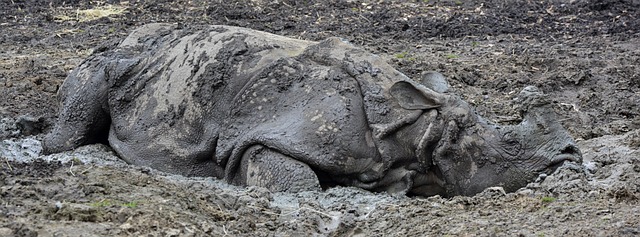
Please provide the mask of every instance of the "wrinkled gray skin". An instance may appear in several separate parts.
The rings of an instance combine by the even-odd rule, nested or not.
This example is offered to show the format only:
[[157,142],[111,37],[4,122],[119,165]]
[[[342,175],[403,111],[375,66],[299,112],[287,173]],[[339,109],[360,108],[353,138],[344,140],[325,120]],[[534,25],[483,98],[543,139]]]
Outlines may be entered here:
[[127,162],[187,176],[215,176],[237,185],[258,185],[277,191],[299,191],[337,185],[355,186],[375,191],[401,192],[416,195],[473,195],[490,186],[502,186],[509,191],[517,190],[543,172],[550,172],[564,161],[581,161],[581,156],[572,139],[557,121],[547,99],[532,86],[521,92],[523,122],[515,126],[499,126],[479,117],[471,107],[457,96],[447,93],[448,85],[442,75],[434,72],[425,74],[422,83],[415,82],[393,68],[380,58],[355,47],[337,38],[316,42],[297,40],[253,30],[226,26],[200,26],[184,27],[167,24],[152,24],[137,29],[115,48],[95,53],[69,75],[59,92],[62,105],[58,121],[44,140],[45,153],[61,152],[89,143],[105,141]]

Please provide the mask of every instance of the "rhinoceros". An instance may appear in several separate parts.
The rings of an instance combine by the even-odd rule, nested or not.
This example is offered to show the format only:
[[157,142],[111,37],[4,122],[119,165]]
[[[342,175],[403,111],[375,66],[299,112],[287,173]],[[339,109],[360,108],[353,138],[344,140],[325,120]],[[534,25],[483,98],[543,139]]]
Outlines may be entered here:
[[213,176],[232,184],[261,186],[273,191],[317,190],[338,185],[359,187],[367,190],[426,196],[474,195],[488,187],[501,186],[508,191],[514,191],[530,182],[540,174],[551,172],[566,161],[581,162],[581,154],[570,135],[556,120],[551,101],[535,87],[527,87],[520,95],[523,120],[519,125],[499,125],[479,116],[470,105],[449,91],[448,84],[440,73],[428,72],[421,82],[412,80],[377,56],[335,37],[318,42],[299,40],[245,28],[226,26],[187,26],[171,24],[150,24],[138,28],[118,44],[103,50],[98,50],[71,72],[59,90],[61,107],[58,118],[42,143],[45,153],[63,152],[85,144],[105,142],[126,162],[184,176]]

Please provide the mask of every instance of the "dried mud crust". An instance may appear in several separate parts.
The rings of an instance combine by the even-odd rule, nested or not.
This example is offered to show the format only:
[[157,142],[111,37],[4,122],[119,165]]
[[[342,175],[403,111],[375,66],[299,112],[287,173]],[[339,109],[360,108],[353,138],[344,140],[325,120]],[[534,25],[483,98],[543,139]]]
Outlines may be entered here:
[[314,234],[333,236],[464,235],[492,235],[515,236],[568,235],[572,236],[599,235],[635,235],[639,233],[640,152],[629,147],[627,141],[637,139],[639,134],[629,133],[622,136],[597,138],[579,144],[581,148],[598,147],[585,156],[587,171],[580,167],[564,166],[557,172],[514,193],[506,194],[499,188],[489,189],[473,197],[457,197],[446,199],[438,197],[420,198],[372,193],[353,188],[333,188],[323,192],[271,193],[264,189],[235,187],[209,178],[190,178],[164,174],[147,168],[125,165],[104,145],[85,146],[72,152],[37,158],[25,163],[6,159],[0,167],[0,194],[2,198],[0,232],[26,236],[41,235],[73,236],[79,233],[104,236],[150,234],[156,236],[217,236],[230,235],[265,236],[278,235],[307,236]]
[[[504,195],[490,190],[475,197],[437,198],[421,199],[374,194],[347,188],[331,189],[324,193],[273,194],[260,189],[231,187],[209,179],[190,179],[160,174],[143,168],[109,164],[101,165],[70,163],[78,154],[68,154],[66,163],[16,161],[16,154],[0,158],[0,236],[45,234],[133,235],[150,233],[157,235],[310,235],[443,235],[636,235],[640,233],[638,202],[640,196],[638,148],[640,143],[640,19],[640,1],[336,1],[106,1],[102,2],[22,0],[0,5],[0,140],[13,139],[8,144],[17,144],[30,132],[40,139],[39,131],[52,122],[58,109],[55,93],[68,73],[93,51],[117,42],[137,26],[153,22],[168,22],[184,24],[222,24],[248,27],[301,39],[320,40],[330,36],[342,37],[383,57],[408,76],[418,79],[423,71],[437,70],[449,77],[454,92],[461,95],[488,118],[503,123],[518,122],[519,116],[511,100],[525,85],[536,85],[555,99],[562,123],[578,139],[585,158],[585,174],[569,167],[515,194]],[[84,21],[78,11],[112,5],[126,11],[110,16]],[[29,132],[21,131],[15,122],[25,120],[38,129]],[[109,156],[98,150],[90,153],[99,160]]]

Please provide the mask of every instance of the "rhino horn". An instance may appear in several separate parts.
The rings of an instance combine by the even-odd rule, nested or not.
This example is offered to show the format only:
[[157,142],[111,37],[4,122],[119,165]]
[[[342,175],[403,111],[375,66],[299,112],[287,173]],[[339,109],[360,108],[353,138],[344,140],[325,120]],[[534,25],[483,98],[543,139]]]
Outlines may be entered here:
[[543,107],[546,105],[550,104],[550,102],[543,92],[534,86],[527,86],[520,92],[516,100],[521,106],[521,112],[525,113],[532,108],[539,107]]
[[[520,109],[523,119],[522,123],[525,124],[535,125],[536,129],[541,129],[546,134],[551,134],[558,133],[563,130],[562,135],[567,133],[556,117],[556,113],[552,107],[551,101],[546,97],[544,93],[534,86],[526,86],[520,93],[517,100],[520,104]],[[564,139],[565,143],[556,145],[564,147],[558,147],[559,152],[553,159],[558,161],[567,160],[578,162],[582,162],[582,154],[573,140],[568,141]]]
[[520,107],[520,113],[524,120],[530,122],[535,122],[538,127],[546,130],[551,129],[562,129],[561,126],[556,117],[555,111],[553,110],[551,102],[545,94],[535,86],[526,86],[520,93],[516,99]]

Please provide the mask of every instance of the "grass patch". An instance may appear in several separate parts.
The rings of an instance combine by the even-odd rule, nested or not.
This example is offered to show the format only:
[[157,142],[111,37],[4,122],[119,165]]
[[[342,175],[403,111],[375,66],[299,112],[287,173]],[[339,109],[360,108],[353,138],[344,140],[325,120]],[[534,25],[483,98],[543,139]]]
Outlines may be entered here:
[[417,59],[414,57],[410,57],[409,53],[407,52],[403,52],[393,55],[398,59],[402,59],[411,61],[415,61]]
[[459,57],[458,55],[454,54],[448,54],[444,56],[448,59],[454,59]]
[[54,15],[54,20],[58,22],[60,22],[71,21],[75,19],[75,18],[72,17],[67,15],[56,15],[55,17]]
[[121,206],[131,208],[136,208],[138,206],[138,202],[136,201],[131,201],[133,202],[123,203],[122,202]]
[[107,199],[103,199],[103,200],[98,201],[90,204],[90,206],[95,207],[107,207],[112,205],[111,201]]
[[131,208],[135,208],[138,207],[139,203],[138,201],[125,202],[121,203],[107,199],[104,199],[99,201],[91,203],[90,206],[95,207],[104,207],[119,206]]
[[106,17],[123,14],[126,10],[126,8],[122,6],[104,5],[91,9],[79,10],[79,9],[75,11],[75,14],[63,14],[54,16],[55,20],[60,22],[69,21],[74,21],[83,22],[90,21],[102,18],[102,17]]
[[407,57],[408,53],[406,52],[402,52],[395,55],[395,57],[399,59],[403,59],[403,58]]
[[555,199],[557,198],[552,197],[544,196],[546,197],[544,197],[540,200],[544,203],[551,203],[557,200]]
[[72,159],[72,163],[73,162],[77,164],[83,164],[83,162],[78,157],[74,156]]

